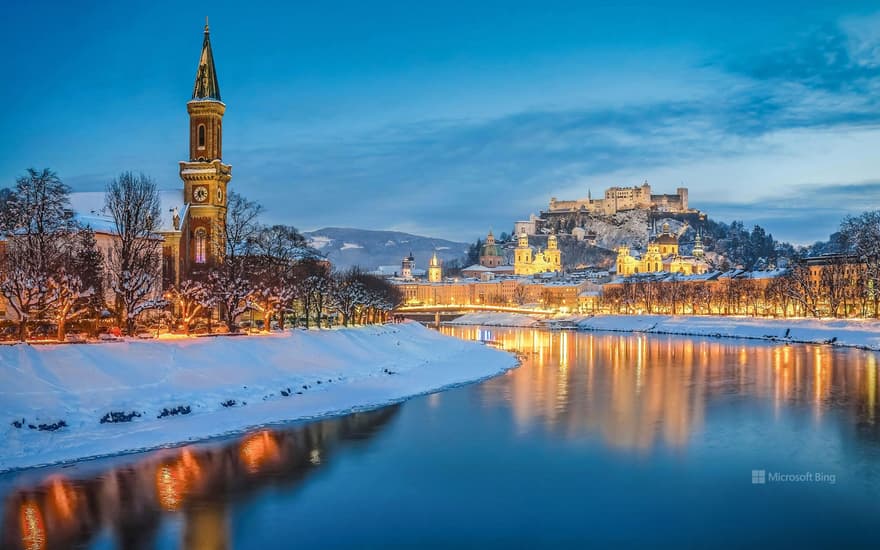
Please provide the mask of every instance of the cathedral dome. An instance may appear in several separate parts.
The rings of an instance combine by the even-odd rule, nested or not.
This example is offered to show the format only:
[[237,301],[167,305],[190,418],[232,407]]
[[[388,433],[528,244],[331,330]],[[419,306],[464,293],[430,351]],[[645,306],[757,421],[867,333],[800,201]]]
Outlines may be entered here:
[[494,242],[490,243],[483,244],[482,256],[500,256],[500,254],[497,246]]
[[678,245],[678,239],[673,235],[669,233],[663,233],[655,238],[654,241],[656,244],[663,245]]
[[662,233],[653,239],[653,242],[660,245],[678,245],[678,239],[672,232],[669,223],[665,222],[662,227]]

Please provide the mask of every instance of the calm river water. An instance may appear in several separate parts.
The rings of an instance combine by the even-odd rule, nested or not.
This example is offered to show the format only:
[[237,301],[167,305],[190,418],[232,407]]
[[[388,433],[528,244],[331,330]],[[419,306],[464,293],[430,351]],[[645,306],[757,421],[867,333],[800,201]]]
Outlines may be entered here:
[[658,336],[557,332],[526,329],[444,328],[445,332],[464,338],[485,340],[525,355],[522,367],[498,378],[378,410],[325,421],[255,432],[235,439],[0,476],[2,547],[282,548],[335,546],[504,547],[685,544],[704,546],[785,545],[876,546],[880,506],[880,443],[877,354],[855,350]]

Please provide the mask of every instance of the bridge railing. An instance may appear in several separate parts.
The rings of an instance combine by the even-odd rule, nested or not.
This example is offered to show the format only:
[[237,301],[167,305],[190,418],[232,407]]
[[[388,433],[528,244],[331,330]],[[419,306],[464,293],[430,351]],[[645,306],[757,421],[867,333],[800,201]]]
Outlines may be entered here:
[[445,312],[479,311],[529,314],[548,315],[558,313],[554,310],[525,308],[510,306],[499,306],[472,304],[466,305],[451,305],[419,305],[401,306],[394,310],[395,313],[422,313]]

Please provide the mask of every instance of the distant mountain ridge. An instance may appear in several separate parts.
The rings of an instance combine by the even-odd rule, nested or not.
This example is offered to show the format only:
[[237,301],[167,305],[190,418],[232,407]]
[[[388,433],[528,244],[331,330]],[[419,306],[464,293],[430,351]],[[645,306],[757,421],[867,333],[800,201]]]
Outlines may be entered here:
[[442,261],[447,262],[461,259],[466,255],[468,244],[464,243],[394,231],[370,230],[351,228],[329,227],[303,233],[310,245],[326,256],[336,268],[345,269],[356,265],[367,270],[374,270],[383,265],[399,265],[402,259],[411,252],[415,258],[417,268],[426,269],[429,259],[435,250]]

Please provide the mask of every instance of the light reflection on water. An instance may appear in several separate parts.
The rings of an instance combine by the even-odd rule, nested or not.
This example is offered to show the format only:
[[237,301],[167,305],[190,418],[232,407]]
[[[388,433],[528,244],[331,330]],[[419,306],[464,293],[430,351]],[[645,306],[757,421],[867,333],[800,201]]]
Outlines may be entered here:
[[145,453],[129,464],[104,471],[93,477],[69,477],[56,471],[37,484],[11,492],[5,499],[2,547],[35,549],[64,548],[87,544],[104,529],[111,532],[118,547],[144,546],[156,536],[162,521],[173,514],[182,515],[181,546],[189,548],[225,548],[229,534],[228,503],[241,500],[272,485],[292,489],[321,465],[321,458],[352,442],[371,437],[397,414],[399,404],[378,410],[310,424],[290,430],[262,430],[249,434],[234,442]]
[[[0,476],[4,548],[146,546],[204,548],[333,545],[381,547],[386,544],[446,546],[463,540],[485,546],[598,542],[650,543],[661,539],[683,544],[866,543],[872,540],[869,529],[880,515],[880,431],[877,427],[877,354],[829,347],[624,334],[446,327],[441,331],[520,353],[522,367],[480,384],[418,398],[398,406],[286,429],[261,430],[230,441],[134,455],[109,461]],[[752,487],[749,475],[754,468],[786,472],[814,471],[835,474],[838,483]]]
[[481,386],[487,400],[508,399],[516,422],[525,429],[538,419],[558,434],[575,437],[598,432],[610,446],[649,450],[659,442],[671,447],[685,446],[693,433],[703,428],[706,404],[718,396],[745,396],[771,402],[777,411],[791,405],[806,405],[818,423],[826,411],[846,408],[854,422],[863,428],[875,425],[877,410],[877,356],[874,352],[818,346],[765,345],[727,339],[697,340],[626,334],[554,332],[534,329],[491,329],[472,327],[443,327],[444,332],[522,354],[526,368],[510,373],[507,380],[489,381]]

